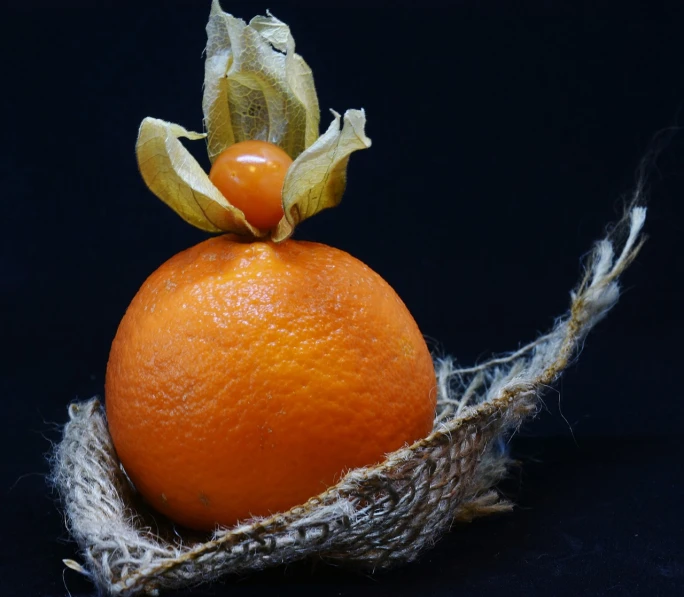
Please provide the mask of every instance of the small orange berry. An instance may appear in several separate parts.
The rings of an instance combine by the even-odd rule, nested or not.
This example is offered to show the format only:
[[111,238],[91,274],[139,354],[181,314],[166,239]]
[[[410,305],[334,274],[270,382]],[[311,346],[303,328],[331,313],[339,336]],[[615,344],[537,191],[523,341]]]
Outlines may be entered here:
[[254,140],[238,142],[229,147],[218,156],[211,169],[209,178],[231,204],[243,211],[248,222],[258,228],[268,230],[274,228],[283,216],[282,199],[282,191],[286,173],[293,161],[287,153],[279,147],[269,142]]

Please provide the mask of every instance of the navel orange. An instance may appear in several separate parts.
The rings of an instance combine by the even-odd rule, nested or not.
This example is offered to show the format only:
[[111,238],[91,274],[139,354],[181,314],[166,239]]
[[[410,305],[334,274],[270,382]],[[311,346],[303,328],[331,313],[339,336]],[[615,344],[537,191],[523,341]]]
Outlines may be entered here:
[[320,244],[289,240],[278,244],[268,241],[241,242],[229,236],[214,237],[173,257],[149,277],[133,300],[120,325],[112,347],[106,375],[106,405],[109,427],[119,458],[135,486],[154,507],[182,525],[202,530],[288,509],[327,489],[349,469],[379,462],[384,455],[426,435],[431,430],[435,405],[435,377],[431,357],[418,327],[400,298],[380,276],[345,252]]

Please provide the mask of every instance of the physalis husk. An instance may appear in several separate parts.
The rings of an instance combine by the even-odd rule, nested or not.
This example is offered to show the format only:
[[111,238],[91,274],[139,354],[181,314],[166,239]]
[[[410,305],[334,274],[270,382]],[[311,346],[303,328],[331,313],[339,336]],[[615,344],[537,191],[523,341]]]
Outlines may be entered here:
[[[319,107],[311,70],[302,57],[295,53],[295,44],[288,26],[270,14],[253,18],[249,24],[222,11],[218,0],[213,0],[208,24],[203,103],[205,134],[191,132],[179,125],[149,117],[142,121],[136,146],[139,168],[146,183],[152,192],[192,225],[210,232],[229,232],[282,241],[289,237],[298,223],[324,209],[339,204],[345,188],[347,163],[352,152],[369,147],[372,141],[364,133],[365,115],[364,110],[348,110],[343,117],[333,111],[333,120],[325,133],[319,136]],[[209,156],[212,163],[224,149],[237,142],[252,139],[268,141],[281,147],[294,161],[287,172],[282,193],[283,216],[274,230],[260,230],[248,223],[242,211],[231,204],[213,184],[203,169],[181,143],[180,138],[194,140],[206,138]]]

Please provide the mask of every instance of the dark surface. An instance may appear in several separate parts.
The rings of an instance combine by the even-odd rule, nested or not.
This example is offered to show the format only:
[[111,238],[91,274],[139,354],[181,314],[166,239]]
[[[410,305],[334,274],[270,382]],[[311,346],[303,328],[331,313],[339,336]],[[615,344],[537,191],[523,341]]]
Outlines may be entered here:
[[[297,236],[344,248],[370,265],[395,287],[436,349],[467,363],[516,347],[548,328],[566,307],[583,255],[620,211],[643,156],[660,147],[660,158],[650,161],[649,243],[624,280],[626,291],[619,305],[589,338],[578,363],[546,397],[547,410],[511,441],[523,464],[504,489],[519,505],[513,514],[455,529],[417,563],[373,578],[310,562],[238,579],[186,595],[684,595],[683,482],[684,398],[678,378],[682,354],[682,259],[684,146],[681,133],[653,134],[678,124],[684,99],[684,12],[677,3],[624,3],[600,11],[577,2],[531,2],[513,11],[505,2],[417,3],[223,2],[224,8],[246,19],[268,7],[291,26],[300,52],[313,67],[326,126],[326,109],[366,108],[374,146],[351,159],[349,187],[342,205],[303,224]],[[209,1],[118,3],[111,2],[11,3],[0,18],[3,91],[0,95],[2,122],[0,241],[0,394],[4,408],[0,476],[0,594],[9,596],[89,595],[93,588],[60,561],[78,557],[45,484],[45,454],[59,435],[69,401],[101,393],[109,345],[126,306],[147,275],[174,253],[204,239],[149,193],[138,175],[133,149],[139,123],[147,114],[201,129],[202,52]]]

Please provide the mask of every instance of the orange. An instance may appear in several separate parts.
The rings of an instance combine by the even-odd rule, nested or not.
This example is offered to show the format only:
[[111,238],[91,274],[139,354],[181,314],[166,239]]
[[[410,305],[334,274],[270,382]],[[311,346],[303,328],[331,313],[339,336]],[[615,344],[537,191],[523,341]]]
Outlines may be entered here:
[[224,235],[207,240],[173,257],[148,278],[129,306],[113,342],[106,375],[106,407],[110,431],[120,460],[135,486],[154,507],[185,527],[210,530],[217,524],[229,526],[255,515],[269,515],[300,504],[336,483],[348,469],[380,462],[385,455],[430,433],[435,407],[435,376],[431,357],[415,321],[394,291],[380,276],[349,254],[321,244],[289,240],[283,243],[238,241]]

